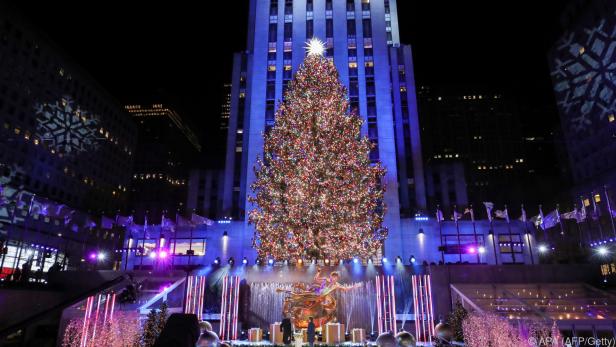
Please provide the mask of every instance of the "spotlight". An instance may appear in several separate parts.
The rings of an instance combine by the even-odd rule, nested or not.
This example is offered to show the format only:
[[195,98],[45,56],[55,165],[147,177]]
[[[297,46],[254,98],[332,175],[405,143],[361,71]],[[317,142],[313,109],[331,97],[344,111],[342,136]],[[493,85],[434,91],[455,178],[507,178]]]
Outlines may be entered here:
[[542,244],[538,246],[538,249],[539,253],[546,253],[548,251],[548,247],[546,245]]
[[485,253],[486,250],[484,246],[480,246],[479,248],[478,246],[478,253],[482,254]]
[[402,262],[402,258],[399,256],[396,257],[396,262],[399,263],[401,263]]
[[597,253],[602,256],[605,256],[609,254],[609,250],[605,247],[602,246],[602,247],[597,248]]
[[416,257],[415,259],[414,255],[412,255],[409,260],[411,264],[414,264],[416,261]]
[[288,265],[288,260],[285,259],[284,261],[284,265]]
[[220,263],[220,257],[216,257],[214,261],[215,266],[216,265],[219,265]]
[[244,265],[248,263],[248,260],[245,256],[242,261],[242,262]]
[[354,258],[353,261],[353,263],[357,264],[359,262],[358,258]]
[[471,254],[475,254],[476,252],[476,248],[471,246],[471,247],[468,248],[468,252]]
[[372,264],[373,263],[373,259],[371,258],[369,258],[368,261],[368,263]]
[[154,258],[152,259],[156,258],[157,254],[155,251],[152,251],[150,254],[150,258]]
[[297,262],[300,266],[303,262],[303,261],[300,257],[297,261]]
[[494,235],[494,231],[491,229],[490,228],[488,235],[493,236]]
[[419,228],[418,233],[418,235],[424,235],[424,231],[423,228]]
[[268,261],[268,264],[271,265],[274,263],[274,260],[270,258]]
[[160,250],[159,257],[164,259],[165,258],[166,258],[168,254],[167,253],[166,251],[161,251]]
[[96,259],[97,256],[96,253],[90,253],[89,258],[93,260]]
[[228,259],[228,263],[229,265],[233,265],[234,263],[234,259],[235,258],[231,257]]
[[228,233],[229,232],[225,231],[223,233],[223,238],[226,238],[224,239],[228,238]]
[[383,263],[387,263],[388,261],[389,260],[385,257],[383,257],[382,261]]
[[97,256],[98,260],[104,260],[106,257],[105,253],[101,252],[97,254],[99,255]]
[[258,257],[255,261],[256,266],[257,265],[261,265],[261,261]]

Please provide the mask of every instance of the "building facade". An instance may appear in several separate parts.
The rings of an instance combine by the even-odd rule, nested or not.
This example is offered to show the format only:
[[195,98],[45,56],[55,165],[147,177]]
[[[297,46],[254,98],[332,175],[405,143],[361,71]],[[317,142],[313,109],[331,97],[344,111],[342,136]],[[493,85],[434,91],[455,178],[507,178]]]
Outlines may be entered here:
[[[520,194],[526,190],[514,185],[526,176],[531,175],[522,128],[521,115],[516,102],[511,96],[482,87],[464,88],[448,86],[432,87],[422,86],[419,90],[419,107],[423,129],[424,155],[431,177],[426,178],[430,185],[429,204],[432,209],[438,204],[444,207],[469,203],[479,204],[484,201],[492,201],[517,205],[525,200]],[[466,193],[461,192],[460,169],[466,181]],[[451,174],[443,176],[445,166]]]
[[186,206],[188,210],[211,219],[222,219],[228,217],[222,214],[222,200],[224,176],[224,171],[220,170],[191,170],[189,175],[188,184],[188,193]]
[[29,263],[33,272],[39,269],[46,271],[55,261],[67,266],[79,266],[86,252],[96,249],[112,249],[124,238],[120,231],[111,231],[112,227],[101,229],[101,221],[89,215],[104,213],[113,215],[119,209],[124,209],[127,204],[136,145],[136,127],[119,103],[94,80],[34,27],[24,20],[10,8],[2,6],[0,10],[0,143],[0,193],[3,203],[0,209],[0,278]]
[[198,138],[175,110],[167,105],[159,104],[150,105],[128,105],[124,107],[133,118],[139,129],[139,140],[137,145],[135,166],[130,203],[131,213],[138,222],[146,224],[160,223],[164,215],[173,219],[178,210],[184,211],[187,198],[187,188],[190,166],[202,148]]
[[613,1],[601,0],[592,1],[572,1],[561,17],[563,33],[553,46],[548,57],[555,96],[561,120],[562,132],[567,149],[572,178],[575,185],[572,195],[576,198],[602,192],[605,185],[616,188],[616,144],[613,140],[616,136],[616,52],[613,48],[616,44],[616,5]]
[[411,49],[399,43],[398,22],[395,0],[305,0],[283,1],[254,0],[250,2],[247,51],[235,55],[232,79],[231,104],[223,194],[223,211],[236,219],[244,220],[249,210],[253,208],[246,198],[251,194],[250,187],[255,178],[253,169],[257,158],[263,154],[263,132],[274,124],[274,116],[278,101],[283,99],[284,89],[304,59],[306,42],[315,36],[326,44],[326,56],[332,60],[339,72],[341,82],[348,88],[350,105],[365,121],[361,132],[376,145],[369,158],[380,161],[387,170],[383,182],[387,187],[385,198],[387,209],[385,223],[391,232],[388,241],[394,243],[400,238],[400,217],[412,215],[426,208],[426,199]]

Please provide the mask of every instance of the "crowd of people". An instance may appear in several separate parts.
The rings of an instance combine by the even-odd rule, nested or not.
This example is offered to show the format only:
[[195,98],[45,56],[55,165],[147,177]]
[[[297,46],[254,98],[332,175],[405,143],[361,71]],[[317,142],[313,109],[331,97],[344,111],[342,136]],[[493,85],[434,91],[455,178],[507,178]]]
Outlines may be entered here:
[[44,272],[42,267],[40,267],[35,271],[32,270],[33,260],[28,260],[22,264],[21,267],[17,267],[8,277],[8,282],[17,283],[45,283],[50,275],[57,272],[62,271],[62,265],[56,262],[48,269],[47,273]]

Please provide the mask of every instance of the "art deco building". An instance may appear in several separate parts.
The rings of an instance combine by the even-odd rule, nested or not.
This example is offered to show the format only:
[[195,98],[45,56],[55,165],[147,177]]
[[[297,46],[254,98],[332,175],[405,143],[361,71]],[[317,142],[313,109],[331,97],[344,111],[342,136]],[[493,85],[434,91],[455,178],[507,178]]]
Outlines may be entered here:
[[232,78],[231,102],[222,211],[236,218],[244,219],[251,206],[247,201],[251,184],[255,178],[253,168],[263,151],[263,132],[274,124],[274,114],[286,86],[305,57],[306,40],[316,37],[326,43],[326,56],[331,59],[339,71],[341,82],[348,88],[350,104],[364,120],[362,132],[376,145],[369,158],[381,162],[388,171],[383,182],[387,187],[385,202],[388,208],[385,221],[390,230],[389,241],[394,242],[399,236],[401,216],[410,216],[426,208],[426,199],[411,48],[399,43],[398,20],[395,0],[303,0],[285,1],[251,0],[250,5],[247,52],[235,54]]

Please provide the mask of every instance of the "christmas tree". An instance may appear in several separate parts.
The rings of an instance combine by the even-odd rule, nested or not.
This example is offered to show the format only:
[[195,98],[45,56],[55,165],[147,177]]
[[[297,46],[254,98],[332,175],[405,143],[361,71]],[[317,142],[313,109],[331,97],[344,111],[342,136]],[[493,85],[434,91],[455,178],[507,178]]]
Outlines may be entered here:
[[383,225],[383,189],[380,183],[385,171],[380,164],[370,164],[369,153],[374,144],[360,134],[362,120],[349,110],[345,87],[340,83],[334,64],[323,56],[323,44],[314,38],[309,45],[309,53],[288,87],[284,101],[277,110],[274,125],[264,136],[264,160],[259,159],[256,168],[256,180],[252,186],[255,195],[248,198],[258,207],[250,212],[249,219],[255,226],[254,244],[260,258],[272,257],[278,259],[320,258],[325,259],[349,259],[356,256],[367,258],[375,254],[382,244],[387,232]]
[[448,317],[447,321],[453,331],[453,336],[455,341],[463,341],[464,339],[463,325],[463,321],[468,317],[468,312],[464,307],[460,301],[456,301],[455,305],[453,310]]

